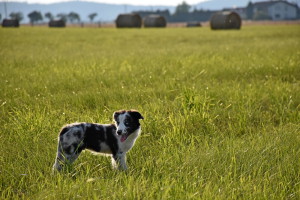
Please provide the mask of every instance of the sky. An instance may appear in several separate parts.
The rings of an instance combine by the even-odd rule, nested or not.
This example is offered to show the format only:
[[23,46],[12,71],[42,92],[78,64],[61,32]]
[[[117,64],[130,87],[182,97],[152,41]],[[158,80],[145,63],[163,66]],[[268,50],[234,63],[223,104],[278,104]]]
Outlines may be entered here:
[[[170,5],[175,6],[183,2],[183,0],[81,0],[82,1],[98,2],[103,3],[118,4],[122,4],[141,5]],[[3,1],[16,1],[21,2],[36,3],[40,3],[45,4],[58,2],[67,1],[69,0],[0,0]],[[199,2],[209,1],[207,0],[184,0],[187,3],[191,5],[192,4],[201,3]],[[75,1],[77,0],[72,0]]]

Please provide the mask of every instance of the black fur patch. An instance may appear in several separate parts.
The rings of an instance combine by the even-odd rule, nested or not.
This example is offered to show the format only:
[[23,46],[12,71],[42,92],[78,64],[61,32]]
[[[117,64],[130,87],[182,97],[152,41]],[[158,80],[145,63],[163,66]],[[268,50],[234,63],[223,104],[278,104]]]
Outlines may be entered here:
[[110,148],[112,153],[114,154],[118,149],[118,143],[116,137],[115,138],[116,126],[112,124],[108,126],[104,126],[97,124],[87,124],[83,144],[84,142],[84,147],[88,149],[96,152],[100,152],[101,148],[100,143],[105,142]]
[[115,155],[117,152],[119,147],[118,146],[118,142],[116,136],[115,138],[116,131],[116,127],[113,123],[112,125],[106,128],[106,135],[107,137],[105,143],[106,141],[106,143],[110,148],[113,155]]
[[140,127],[140,124],[139,119],[143,119],[142,115],[139,112],[135,111],[129,111],[126,113],[130,114],[126,116],[125,121],[126,122],[130,125],[126,126],[127,131],[129,134],[129,135],[131,134]]
[[135,117],[134,119],[131,115],[128,116],[124,119],[127,120],[129,124],[129,126],[127,126],[127,131],[128,133],[132,133],[140,127],[139,119],[138,121]]
[[63,135],[70,130],[69,127],[66,127],[62,128],[62,130],[60,132],[59,136],[62,136]]
[[84,141],[83,142],[85,146],[85,148],[98,152],[102,151],[101,150],[100,143],[103,141],[105,141],[105,132],[103,126],[95,124],[87,124],[84,137]]

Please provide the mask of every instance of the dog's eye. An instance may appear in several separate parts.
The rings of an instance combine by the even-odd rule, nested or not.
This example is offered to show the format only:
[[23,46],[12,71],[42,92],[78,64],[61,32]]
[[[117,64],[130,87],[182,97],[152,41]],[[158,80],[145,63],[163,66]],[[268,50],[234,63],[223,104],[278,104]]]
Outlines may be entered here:
[[123,123],[127,126],[131,123],[128,122]]

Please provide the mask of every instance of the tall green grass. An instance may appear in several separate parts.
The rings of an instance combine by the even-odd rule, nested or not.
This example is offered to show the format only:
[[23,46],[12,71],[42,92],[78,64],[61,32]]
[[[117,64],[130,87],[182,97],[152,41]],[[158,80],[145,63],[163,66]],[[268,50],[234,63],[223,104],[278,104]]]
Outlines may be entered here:
[[[239,31],[212,31],[208,28],[194,29],[121,29],[84,29],[78,28],[58,29],[38,28],[0,29],[0,136],[1,140],[0,159],[0,199],[270,199],[300,199],[300,113],[300,39],[300,27],[296,25],[278,26],[248,26]],[[123,172],[113,171],[110,166],[110,159],[84,152],[74,164],[71,172],[55,175],[50,174],[56,152],[58,130],[65,124],[80,121],[111,123],[113,111],[123,109],[138,109],[146,119],[142,123],[142,134],[128,156],[129,171]]]

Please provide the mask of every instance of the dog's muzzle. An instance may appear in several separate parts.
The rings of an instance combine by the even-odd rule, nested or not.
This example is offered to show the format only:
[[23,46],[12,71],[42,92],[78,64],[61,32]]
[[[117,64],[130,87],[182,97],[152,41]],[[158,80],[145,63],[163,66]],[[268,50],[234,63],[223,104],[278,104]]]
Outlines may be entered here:
[[123,142],[126,140],[129,135],[127,132],[121,130],[117,130],[117,134],[121,136],[121,137],[120,141]]
[[122,134],[122,130],[117,130],[117,134],[120,135]]

